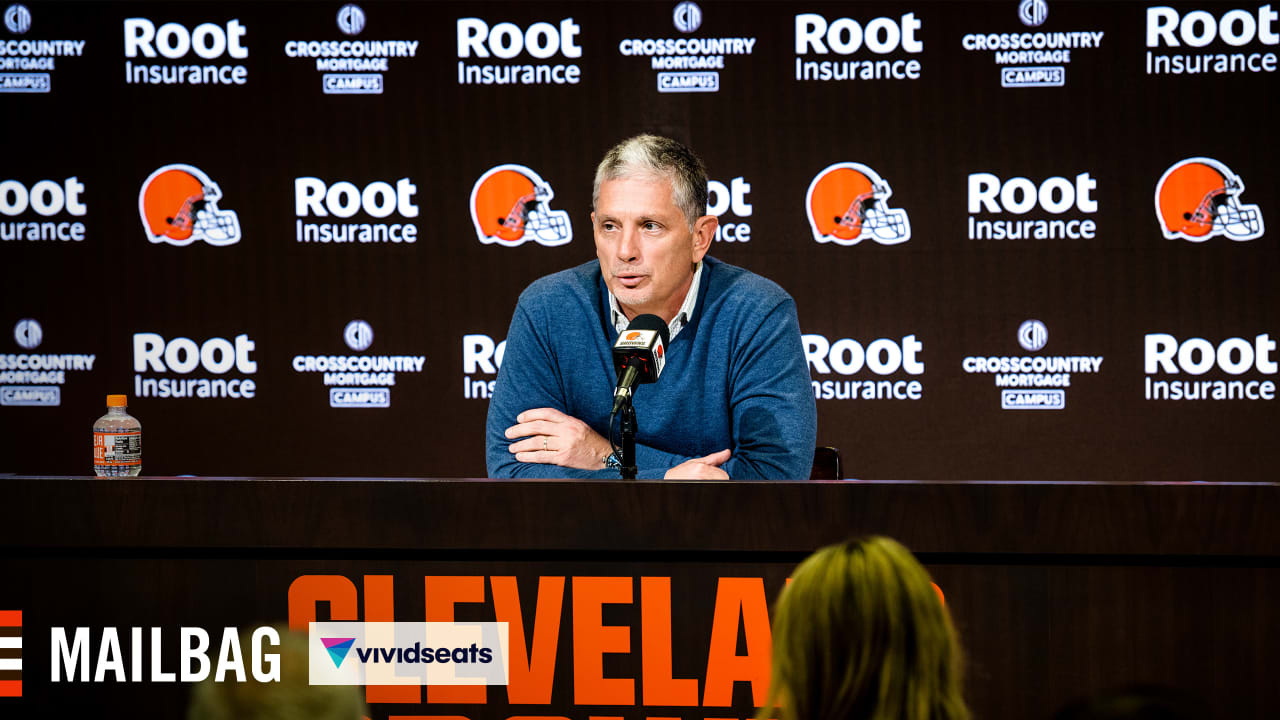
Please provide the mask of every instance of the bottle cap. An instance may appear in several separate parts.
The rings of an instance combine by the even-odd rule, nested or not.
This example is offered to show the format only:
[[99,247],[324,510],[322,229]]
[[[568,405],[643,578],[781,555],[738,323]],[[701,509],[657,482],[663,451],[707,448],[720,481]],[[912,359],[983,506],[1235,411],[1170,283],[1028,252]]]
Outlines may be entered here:
[[127,407],[127,395],[119,394],[112,394],[107,396],[107,407]]

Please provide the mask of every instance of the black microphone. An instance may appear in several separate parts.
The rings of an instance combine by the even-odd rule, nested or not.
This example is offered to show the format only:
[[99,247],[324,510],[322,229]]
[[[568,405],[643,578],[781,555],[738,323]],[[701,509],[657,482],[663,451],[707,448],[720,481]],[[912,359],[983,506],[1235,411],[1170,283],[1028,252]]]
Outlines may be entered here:
[[656,382],[665,364],[665,347],[669,340],[668,324],[656,315],[644,314],[636,317],[619,336],[613,347],[613,358],[618,377],[612,413],[617,413],[625,403],[629,401],[637,384]]

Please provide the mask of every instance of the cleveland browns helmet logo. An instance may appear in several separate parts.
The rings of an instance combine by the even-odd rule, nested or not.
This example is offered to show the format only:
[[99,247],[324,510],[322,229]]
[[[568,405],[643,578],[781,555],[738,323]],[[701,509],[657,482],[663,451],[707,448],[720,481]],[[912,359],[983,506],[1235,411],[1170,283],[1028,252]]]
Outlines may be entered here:
[[1239,198],[1244,188],[1243,181],[1221,162],[1209,158],[1197,157],[1183,160],[1170,167],[1159,180],[1155,194],[1155,208],[1164,236],[1169,239],[1181,238],[1194,242],[1203,242],[1216,235],[1222,235],[1235,241],[1246,241],[1260,237],[1264,231],[1263,217],[1257,205],[1242,205]]
[[524,165],[504,164],[489,169],[476,181],[471,194],[471,216],[479,239],[482,243],[517,246],[530,239],[544,246],[556,246],[571,242],[572,230],[567,211],[550,209],[549,201],[555,196],[551,186],[534,171]]
[[201,169],[185,164],[170,164],[157,169],[144,182],[139,194],[139,210],[144,229],[151,242],[184,246],[200,239],[216,247],[233,244],[242,239],[236,212],[218,208],[217,203],[222,197],[221,189]]
[[841,245],[856,245],[867,237],[879,243],[889,245],[902,243],[910,239],[910,224],[905,210],[890,208],[886,200],[893,194],[889,184],[874,170],[863,164],[851,162],[840,162],[829,166],[816,175],[809,186],[806,198],[806,211],[815,240],[820,243],[834,242]]

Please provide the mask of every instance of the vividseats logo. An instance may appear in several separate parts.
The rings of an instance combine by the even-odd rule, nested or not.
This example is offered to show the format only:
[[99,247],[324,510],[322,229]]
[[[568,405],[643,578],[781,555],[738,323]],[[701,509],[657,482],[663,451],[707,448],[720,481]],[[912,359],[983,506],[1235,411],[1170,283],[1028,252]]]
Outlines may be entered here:
[[905,210],[890,207],[887,201],[893,194],[892,188],[875,170],[863,164],[854,162],[839,162],[831,165],[819,172],[812,180],[807,191],[805,204],[810,226],[816,241],[820,243],[832,242],[847,246],[859,244],[864,238],[869,238],[880,244],[893,245],[908,241],[911,236],[909,219]]
[[[1194,10],[1187,12],[1168,6],[1155,6],[1146,8],[1145,59],[1145,72],[1149,75],[1260,73],[1275,73],[1277,66],[1277,54],[1260,46],[1276,46],[1280,41],[1275,24],[1280,15],[1269,2],[1255,10],[1233,9],[1222,11]],[[1152,48],[1182,48],[1184,44],[1190,48],[1209,48],[1217,43],[1219,51],[1200,52],[1153,52]]]
[[[1100,48],[1105,34],[1103,31],[1031,31],[1019,32],[970,33],[963,36],[961,43],[964,50],[971,52],[992,52],[999,72],[1001,86],[1007,88],[1030,87],[1065,87],[1067,67],[1080,52]],[[1024,0],[1017,4],[1017,17],[1026,27],[1041,27],[1047,22],[1049,14],[1048,4],[1042,0]]]
[[[656,71],[656,86],[659,93],[716,92],[720,89],[720,71],[725,69],[726,56],[751,56],[757,39],[753,37],[729,37],[711,38],[689,37],[668,37],[664,38],[628,38],[620,41],[618,50],[622,56],[648,58],[650,69]],[[692,34],[702,27],[704,16],[702,9],[695,3],[687,0],[678,4],[672,14],[673,28],[685,35]]]
[[237,213],[219,208],[217,203],[222,197],[222,190],[205,172],[191,165],[171,164],[160,167],[148,176],[141,187],[138,200],[140,217],[150,242],[184,246],[202,240],[211,245],[220,246],[235,244],[242,238]]
[[[177,22],[168,22],[157,27],[153,20],[138,17],[125,19],[123,24],[125,56],[126,83],[146,85],[246,85],[248,68],[240,64],[215,64],[227,55],[234,60],[245,60],[250,53],[244,42],[247,29],[238,19],[232,19],[223,24],[204,22],[192,28]],[[192,52],[199,58],[192,64],[159,63],[155,64],[134,63],[132,59],[140,57],[176,61],[185,60]]]
[[491,168],[483,173],[473,186],[470,199],[471,218],[480,243],[514,247],[531,240],[545,246],[559,246],[572,241],[572,227],[567,211],[552,210],[549,204],[555,195],[554,190],[537,172],[523,165],[503,164]]
[[[962,361],[963,372],[970,374],[993,374],[995,386],[1000,390],[1001,410],[1060,410],[1065,408],[1067,388],[1072,385],[1072,374],[1097,374],[1104,358],[1100,356],[1046,356],[1008,355],[1004,356],[967,356]],[[1049,332],[1046,324],[1036,319],[1028,319],[1019,325],[1015,335],[1018,345],[1030,353],[1040,352],[1049,342]]]
[[[86,40],[52,40],[27,38],[17,39],[10,38],[0,42],[0,93],[47,93],[51,91],[52,77],[58,58],[79,57],[83,54]],[[32,13],[24,4],[12,4],[6,8],[3,15],[5,28],[12,35],[25,35],[33,26]]]
[[[812,379],[812,385],[816,400],[920,400],[925,386],[918,377],[901,377],[905,376],[923,376],[926,364],[918,357],[924,346],[914,333],[898,339],[880,338],[865,344],[851,338],[843,338],[832,341],[822,334],[803,334],[802,339],[811,376],[817,378],[834,375],[840,379]],[[850,379],[865,369],[880,379]]]
[[[388,72],[391,58],[414,58],[420,44],[419,40],[293,40],[285,42],[284,51],[286,56],[292,58],[314,59],[316,71],[322,73],[322,91],[326,94],[381,94],[384,90],[384,73]],[[339,9],[336,19],[337,29],[350,39],[362,33],[366,26],[367,16],[360,6],[348,3]]]
[[[398,373],[421,373],[425,364],[425,356],[379,355],[297,355],[291,360],[294,373],[322,373],[324,386],[328,389],[329,406],[333,408],[389,408],[391,404],[391,388],[396,385]],[[354,318],[343,329],[343,340],[352,351],[358,353],[368,349],[374,342],[374,330],[368,322]]]
[[505,622],[310,622],[309,627],[309,684],[318,685],[506,685],[508,681],[509,624]]
[[[0,353],[0,406],[59,406],[61,402],[61,392],[68,372],[93,370],[96,354],[50,353]],[[22,318],[14,327],[13,338],[20,348],[29,351],[38,347],[44,339],[44,329],[36,319]]]
[[[968,175],[968,236],[970,240],[1065,239],[1091,239],[1096,237],[1097,222],[1089,217],[1098,211],[1098,203],[1091,195],[1097,186],[1096,180],[1087,172],[1077,174],[1073,177],[1054,176],[1037,183],[1029,178],[1016,177],[1003,180],[993,173],[979,172]],[[1014,215],[1039,214],[1046,217],[1009,220],[998,217],[1006,212]],[[985,215],[998,216],[984,220]]]
[[17,241],[38,242],[43,241],[80,242],[85,239],[85,226],[82,221],[63,218],[83,218],[87,213],[87,207],[80,196],[86,188],[75,175],[61,180],[45,179],[28,184],[12,179],[0,181],[0,232],[0,240],[6,242]]
[[1244,205],[1240,201],[1245,182],[1224,164],[1212,158],[1196,157],[1179,161],[1166,170],[1157,184],[1155,194],[1156,216],[1166,239],[1183,239],[1199,243],[1220,235],[1236,241],[1247,241],[1261,237],[1264,232],[1263,216],[1257,205]]

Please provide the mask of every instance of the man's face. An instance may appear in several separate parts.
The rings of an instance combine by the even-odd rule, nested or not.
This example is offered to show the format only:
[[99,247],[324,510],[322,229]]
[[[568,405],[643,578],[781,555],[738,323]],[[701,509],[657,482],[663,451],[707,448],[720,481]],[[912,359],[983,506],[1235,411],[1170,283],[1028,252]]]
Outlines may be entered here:
[[639,314],[652,313],[669,322],[679,310],[691,284],[695,265],[706,254],[718,223],[714,216],[702,216],[696,220],[692,232],[682,210],[674,203],[671,182],[666,177],[632,176],[602,182],[596,209],[592,216],[595,242],[603,278],[629,319]]

